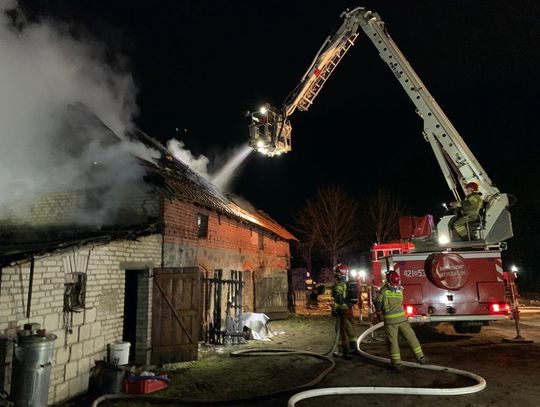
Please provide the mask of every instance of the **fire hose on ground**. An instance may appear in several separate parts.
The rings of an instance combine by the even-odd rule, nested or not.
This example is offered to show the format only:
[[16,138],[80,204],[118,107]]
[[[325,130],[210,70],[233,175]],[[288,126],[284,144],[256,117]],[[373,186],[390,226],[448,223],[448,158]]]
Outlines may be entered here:
[[[437,396],[446,396],[470,394],[481,391],[486,387],[486,380],[480,376],[473,373],[457,369],[447,367],[432,365],[422,365],[418,363],[407,362],[403,361],[401,365],[417,368],[454,374],[466,377],[476,381],[475,385],[456,388],[441,388],[387,387],[363,386],[365,387],[336,387],[316,389],[309,390],[298,393],[291,397],[288,402],[288,407],[294,407],[299,401],[320,396],[341,395],[376,394],[428,395]],[[364,357],[371,360],[384,363],[388,365],[391,361],[387,358],[372,355],[362,350],[359,346],[367,336],[384,325],[382,322],[371,327],[361,334],[357,340],[357,351]]]
[[281,396],[292,393],[296,391],[312,387],[316,385],[334,369],[336,365],[334,360],[327,356],[313,352],[284,349],[271,349],[267,350],[251,349],[231,352],[231,357],[264,356],[284,356],[301,355],[314,357],[329,362],[329,366],[314,379],[307,383],[295,387],[250,397],[226,400],[212,400],[196,399],[174,398],[166,398],[153,396],[120,394],[108,394],[100,396],[92,403],[92,407],[96,407],[102,402],[106,400],[136,400],[145,401],[154,404],[188,404],[205,405],[218,404],[220,405],[232,403],[248,402],[253,401]]
[[[231,352],[230,357],[265,356],[283,356],[302,355],[309,356],[327,361],[331,364],[314,379],[307,383],[295,387],[264,394],[259,396],[227,400],[217,400],[183,399],[179,398],[171,399],[152,396],[117,394],[109,394],[98,397],[91,406],[96,407],[105,400],[139,400],[157,404],[167,404],[174,403],[203,405],[208,404],[223,404],[245,402],[276,397],[314,386],[322,381],[336,366],[335,361],[326,355],[331,354],[337,347],[339,335],[339,323],[336,317],[336,335],[332,348],[323,354],[306,351],[283,349],[257,350],[251,349]],[[405,366],[460,375],[476,381],[477,385],[455,388],[420,388],[398,387],[375,387],[371,386],[359,387],[336,387],[307,390],[293,395],[288,401],[288,407],[294,407],[299,401],[316,397],[335,395],[385,394],[422,395],[444,396],[470,394],[483,390],[486,386],[485,379],[473,373],[447,367],[432,365],[425,365],[409,362],[401,362]],[[383,323],[378,323],[361,334],[357,340],[357,350],[364,357],[371,360],[387,364],[391,363],[389,359],[369,354],[361,349],[360,345],[365,338],[373,332],[383,326]]]
[[329,362],[329,366],[324,370],[314,379],[307,383],[298,386],[264,394],[258,396],[252,397],[224,400],[181,399],[179,398],[171,399],[153,396],[122,394],[107,394],[100,396],[93,401],[92,407],[96,407],[105,400],[138,400],[156,404],[165,404],[176,403],[201,405],[210,404],[223,404],[245,402],[271,398],[293,393],[305,389],[310,388],[321,382],[335,367],[336,363],[329,355],[338,348],[339,332],[339,319],[335,317],[336,323],[334,341],[331,348],[322,354],[312,352],[286,349],[271,349],[267,350],[251,349],[236,351],[230,353],[230,357],[267,356],[286,356],[301,355],[313,357]]

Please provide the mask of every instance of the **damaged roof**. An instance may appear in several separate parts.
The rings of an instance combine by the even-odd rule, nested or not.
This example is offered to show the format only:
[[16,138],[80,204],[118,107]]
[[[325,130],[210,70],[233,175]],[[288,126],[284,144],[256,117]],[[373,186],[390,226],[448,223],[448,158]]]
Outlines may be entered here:
[[[248,210],[242,207],[212,184],[194,172],[185,164],[174,158],[162,144],[139,130],[128,135],[132,142],[138,142],[159,152],[160,158],[136,158],[135,165],[139,162],[146,170],[140,184],[155,186],[162,195],[170,199],[177,199],[193,203],[232,217],[246,224],[261,228],[284,240],[297,240],[293,235],[263,212]],[[133,223],[134,217],[118,218],[113,223],[88,226],[77,224],[59,224],[51,225],[20,224],[10,219],[0,219],[0,246],[0,267],[33,255],[40,255],[92,242],[97,244],[125,238],[134,239],[141,236],[159,232],[163,226],[158,214],[145,213],[145,218],[137,219],[137,223]],[[71,109],[95,126],[100,126],[101,143],[117,144],[122,140],[82,105]]]
[[[293,235],[263,212],[248,210],[242,207],[212,184],[194,172],[185,164],[175,159],[163,145],[141,132],[129,134],[133,141],[137,141],[160,152],[162,158],[149,160],[137,157],[138,162],[146,169],[146,175],[140,180],[142,184],[155,186],[165,198],[174,199],[193,203],[232,217],[246,224],[261,228],[284,240],[297,240]],[[7,219],[0,223],[0,268],[15,261],[64,249],[90,243],[98,244],[120,239],[135,239],[139,236],[157,233],[161,230],[161,221],[156,212],[156,216],[150,214],[144,219],[138,219],[138,223],[128,224],[125,219],[118,219],[113,224],[88,226],[78,224],[52,225],[18,224]],[[119,139],[113,132],[108,133],[112,143],[118,143]]]
[[153,163],[149,161],[141,159],[142,164],[149,168],[152,173],[146,180],[154,184],[168,197],[194,203],[233,217],[271,232],[285,240],[298,240],[297,238],[262,211],[253,212],[245,209],[238,204],[229,196],[224,194],[215,186],[190,169],[187,165],[176,159],[157,141],[141,132],[137,132],[137,137],[141,142],[159,150],[162,154],[162,158]]
[[161,232],[159,222],[154,223],[97,228],[79,226],[77,230],[53,227],[32,229],[24,228],[15,228],[8,232],[4,230],[0,231],[0,268],[8,266],[12,263],[35,256],[40,256],[50,253],[78,247],[89,244],[96,245],[106,244],[119,239],[135,240],[140,237]]

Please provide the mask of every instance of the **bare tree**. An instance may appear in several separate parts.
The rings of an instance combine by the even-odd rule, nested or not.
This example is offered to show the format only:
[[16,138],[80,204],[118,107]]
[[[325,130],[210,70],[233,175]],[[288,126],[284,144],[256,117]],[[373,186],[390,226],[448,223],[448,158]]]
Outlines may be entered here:
[[312,226],[313,223],[309,211],[303,208],[294,219],[295,225],[291,227],[296,231],[300,238],[300,240],[297,245],[298,253],[304,261],[308,272],[312,275],[312,265],[313,253],[318,240],[317,231]]
[[359,217],[360,212],[358,203],[353,200],[339,187],[319,188],[316,199],[307,201],[306,205],[302,210],[297,218],[297,228],[305,238],[304,242],[312,249],[316,248],[321,250],[325,253],[332,265],[335,265],[342,255],[356,246],[360,230]]
[[383,243],[399,237],[399,218],[403,213],[405,208],[398,195],[382,188],[379,188],[374,195],[372,195],[368,201],[364,212],[366,227],[370,232],[371,236],[374,237],[377,243]]

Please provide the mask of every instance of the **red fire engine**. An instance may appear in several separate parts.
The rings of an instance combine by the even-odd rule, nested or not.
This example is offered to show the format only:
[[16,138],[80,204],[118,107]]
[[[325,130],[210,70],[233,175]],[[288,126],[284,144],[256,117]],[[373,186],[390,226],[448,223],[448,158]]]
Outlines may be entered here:
[[448,213],[441,218],[435,227],[431,215],[420,218],[406,217],[400,224],[402,243],[377,244],[373,248],[373,280],[376,285],[382,284],[385,271],[392,269],[400,273],[403,285],[407,312],[414,321],[452,321],[458,332],[478,332],[487,321],[507,318],[508,312],[506,295],[507,287],[513,287],[513,273],[504,273],[500,254],[506,247],[506,240],[513,236],[509,207],[511,197],[496,187],[392,39],[379,15],[362,7],[341,13],[343,21],[337,31],[326,39],[299,83],[279,109],[267,104],[260,110],[251,114],[249,146],[270,157],[291,151],[291,124],[288,118],[296,109],[307,111],[331,74],[355,41],[361,29],[377,49],[380,57],[388,66],[415,106],[417,114],[423,119],[423,137],[430,145],[454,199],[460,202],[469,183],[475,183],[483,201],[483,207],[478,218],[466,224],[468,239],[464,241],[457,241],[452,234],[456,213]]
[[479,333],[482,325],[492,321],[508,318],[510,307],[509,302],[511,298],[509,290],[513,284],[515,273],[503,271],[501,256],[499,251],[435,252],[415,252],[414,243],[399,243],[376,244],[372,246],[372,285],[377,288],[383,285],[386,271],[394,270],[400,274],[404,292],[404,308],[411,322],[452,322],[457,333]]

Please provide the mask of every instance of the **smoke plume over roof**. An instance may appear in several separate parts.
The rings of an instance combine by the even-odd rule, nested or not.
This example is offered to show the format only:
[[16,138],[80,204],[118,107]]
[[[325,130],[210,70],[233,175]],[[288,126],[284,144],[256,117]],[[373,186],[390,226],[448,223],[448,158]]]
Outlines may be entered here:
[[27,22],[16,8],[16,1],[0,1],[0,81],[2,88],[0,97],[0,219],[12,218],[12,213],[8,208],[21,203],[30,202],[41,194],[52,191],[87,190],[88,195],[98,187],[100,193],[92,198],[101,201],[92,211],[78,214],[77,222],[88,224],[100,224],[114,221],[115,212],[130,195],[146,188],[141,181],[143,173],[134,156],[141,156],[147,159],[160,154],[136,142],[130,141],[123,136],[133,127],[132,120],[137,111],[135,100],[136,91],[131,75],[105,63],[104,48],[90,39],[75,38],[68,33],[67,27],[53,21]]

